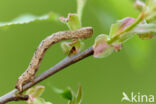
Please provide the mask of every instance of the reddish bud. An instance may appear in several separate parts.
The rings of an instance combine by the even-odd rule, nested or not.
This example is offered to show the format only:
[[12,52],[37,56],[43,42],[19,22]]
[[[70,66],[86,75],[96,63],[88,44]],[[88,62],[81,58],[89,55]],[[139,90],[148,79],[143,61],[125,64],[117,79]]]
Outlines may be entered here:
[[152,33],[148,33],[144,34],[139,34],[139,38],[141,38],[143,40],[148,40],[153,38],[154,36],[154,34]]
[[118,52],[122,49],[122,44],[113,44],[114,49],[117,53]]
[[139,0],[136,0],[135,4],[134,2],[134,6],[139,10],[142,11],[145,7],[145,3]]
[[113,51],[113,47],[107,43],[108,35],[107,35],[101,34],[103,35],[99,35],[96,39],[93,47],[94,49],[94,57],[97,58],[103,58],[109,56]]

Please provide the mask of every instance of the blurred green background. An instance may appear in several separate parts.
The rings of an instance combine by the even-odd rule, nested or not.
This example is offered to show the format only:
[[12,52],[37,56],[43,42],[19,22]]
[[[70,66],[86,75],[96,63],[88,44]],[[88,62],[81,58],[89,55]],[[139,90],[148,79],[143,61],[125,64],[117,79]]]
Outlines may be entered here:
[[[66,104],[67,102],[53,91],[53,87],[57,87],[63,89],[69,86],[73,88],[76,91],[79,83],[81,83],[83,90],[83,104],[121,104],[122,93],[123,91],[129,94],[133,91],[135,93],[147,94],[152,94],[156,96],[156,54],[156,47],[155,49],[156,37],[151,40],[143,41],[136,36],[131,40],[127,42],[121,52],[115,53],[108,57],[103,59],[94,59],[92,56],[81,61],[71,66],[49,78],[41,83],[39,85],[45,85],[46,89],[43,96],[47,101],[51,101],[55,104]],[[24,72],[28,65],[36,48],[42,39],[51,34],[58,31],[68,29],[65,25],[59,22],[54,22],[44,21],[42,22],[34,22],[30,24],[21,25],[13,26],[9,28],[5,29],[0,29],[0,95],[2,95],[13,89],[15,85],[17,78]],[[108,34],[109,32],[110,25],[116,21],[116,20],[121,19],[127,16],[130,17],[137,17],[139,12],[133,7],[133,0],[88,0],[86,6],[84,10],[83,19],[83,26],[94,26],[94,35],[92,38],[85,40],[85,48],[86,48],[92,45],[96,36],[102,33]],[[53,11],[63,16],[67,16],[67,13],[72,13],[76,11],[76,0],[0,0],[0,22],[10,21],[16,17],[25,14],[33,14],[39,16]],[[42,63],[38,74],[46,70],[54,65],[58,62],[65,57],[60,47],[60,44],[57,44],[48,50]],[[8,104],[24,104],[26,103],[20,102],[12,102]]]

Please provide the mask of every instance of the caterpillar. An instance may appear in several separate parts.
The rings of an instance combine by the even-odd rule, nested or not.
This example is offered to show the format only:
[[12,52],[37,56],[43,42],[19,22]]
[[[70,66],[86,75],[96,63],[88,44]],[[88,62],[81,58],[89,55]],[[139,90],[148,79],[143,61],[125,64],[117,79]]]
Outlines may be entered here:
[[16,88],[20,91],[24,90],[23,89],[23,85],[24,85],[29,82],[34,80],[36,72],[38,71],[40,64],[44,56],[44,55],[48,48],[49,48],[54,44],[58,42],[63,40],[78,39],[83,39],[88,38],[93,34],[93,30],[92,27],[84,27],[76,30],[68,31],[66,31],[58,32],[51,35],[47,37],[43,40],[42,41],[36,50],[28,67],[24,73],[19,77],[16,83]]

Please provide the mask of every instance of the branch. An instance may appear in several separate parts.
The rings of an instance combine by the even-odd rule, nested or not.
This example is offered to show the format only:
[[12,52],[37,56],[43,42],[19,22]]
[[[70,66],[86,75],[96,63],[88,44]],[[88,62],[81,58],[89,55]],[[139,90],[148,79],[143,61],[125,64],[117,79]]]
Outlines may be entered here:
[[94,52],[92,47],[91,47],[86,50],[74,56],[68,57],[65,58],[53,67],[43,73],[37,77],[35,78],[33,83],[31,82],[30,82],[23,86],[23,91],[21,91],[21,92],[16,89],[13,90],[1,97],[0,98],[0,104],[4,104],[8,102],[13,101],[24,100],[24,98],[20,96],[17,95],[19,94],[31,87],[44,80],[57,72],[60,71],[66,67],[75,63],[89,56],[93,55]]

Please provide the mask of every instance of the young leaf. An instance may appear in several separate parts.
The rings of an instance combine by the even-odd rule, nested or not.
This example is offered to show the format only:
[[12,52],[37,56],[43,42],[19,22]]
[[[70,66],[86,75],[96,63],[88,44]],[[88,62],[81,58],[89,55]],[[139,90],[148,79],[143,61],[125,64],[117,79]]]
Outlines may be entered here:
[[[83,43],[79,40],[81,39],[79,39],[74,41],[70,43],[65,42],[67,43],[62,43],[61,45],[63,49],[66,54],[70,55],[78,53],[81,49],[82,46],[83,48]],[[68,25],[66,26],[68,26],[70,30],[73,30],[81,28],[81,23],[79,18],[77,14],[73,14],[69,13],[67,18],[61,17],[60,16],[60,20],[64,23]]]
[[154,37],[154,33],[156,33],[156,24],[140,24],[132,31],[137,34],[138,34],[139,38],[143,39],[141,40],[146,40],[150,39]]
[[68,102],[68,104],[77,104],[76,101],[76,99],[74,95],[73,99]]
[[147,23],[156,23],[156,12],[151,13],[153,14],[149,14],[151,15],[146,18]]
[[77,40],[74,41],[74,39],[71,45],[73,49],[74,47],[74,49],[70,51],[69,55],[74,55],[80,52],[84,45],[84,43],[79,39]]
[[29,14],[24,15],[20,16],[9,22],[0,22],[0,28],[3,28],[8,27],[13,25],[24,24],[28,24],[29,23],[42,21],[47,20],[54,21],[58,19],[58,15],[57,15],[54,13],[50,13],[42,16],[36,16]]
[[93,46],[94,50],[94,57],[97,58],[103,58],[108,56],[113,52],[114,48],[110,45],[107,43],[108,38],[109,40],[108,35],[102,34],[103,35],[99,35],[95,40],[95,42]]
[[112,44],[113,46],[115,51],[118,52],[122,49],[122,44],[120,43],[114,43]]
[[41,96],[41,95],[44,91],[45,87],[43,86],[35,86],[35,87],[28,89],[26,93],[28,95],[32,95],[33,98],[36,98]]
[[50,102],[45,102],[45,104],[53,104]]
[[[60,20],[67,25],[70,30],[73,30],[81,28],[81,19],[83,10],[86,0],[77,0],[77,13],[69,13],[67,17],[68,18],[60,17]],[[70,55],[78,53],[81,49],[81,48],[83,45],[83,44],[80,40],[76,40],[78,41],[75,41],[72,47],[67,44],[69,43],[62,43],[61,45],[63,49],[66,54]]]
[[147,0],[146,7],[145,11],[144,11],[147,15],[146,19],[148,23],[151,23],[156,21],[156,0]]
[[44,91],[45,87],[43,86],[36,86],[35,88],[35,92],[33,93],[33,97],[37,97],[36,98],[41,96]]
[[131,17],[127,17],[121,20],[117,21],[117,23],[112,25],[111,27],[110,34],[109,33],[110,38],[112,38],[117,34],[119,33],[125,29],[135,21],[135,19]]
[[68,100],[72,100],[73,97],[71,89],[68,88],[64,90],[59,89],[55,88],[55,90],[54,88],[55,92],[62,96],[64,98]]
[[123,43],[127,41],[133,37],[133,36],[137,34],[132,32],[131,32],[127,32],[125,33],[119,37],[119,39],[115,42],[119,43]]
[[150,39],[154,37],[154,34],[152,34],[156,32],[156,24],[140,24],[138,25],[130,32],[124,33],[117,41],[122,43],[128,40],[134,36],[136,34],[138,34],[141,39],[145,40]]
[[68,24],[67,25],[71,31],[72,30],[73,30],[81,28],[81,23],[79,18],[77,14],[73,13],[69,13],[67,17],[68,18],[60,17],[61,22],[66,23],[64,24]]
[[82,89],[81,84],[78,89],[76,100],[77,100],[77,104],[80,104],[82,99]]
[[44,86],[36,86],[34,87],[33,87],[27,90],[26,93],[28,96],[29,94],[29,98],[27,102],[29,104],[53,104],[51,102],[47,102],[42,98],[40,97],[43,92],[45,88]]
[[72,47],[70,44],[70,42],[62,42],[61,45],[61,47],[63,51],[66,55],[69,55],[70,51],[71,51]]
[[120,23],[115,23],[117,24],[112,24],[111,27],[109,35],[111,38],[116,34],[120,26]]
[[83,48],[84,44],[79,38],[78,40],[74,40],[71,42],[63,42],[61,45],[62,48],[65,54],[70,55],[68,56],[74,55],[80,52],[81,49]]
[[123,31],[125,29],[133,23],[136,19],[135,19],[131,17],[127,17],[123,19],[118,21],[120,24],[121,22],[121,25],[119,29],[119,32]]
[[[39,98],[43,92],[45,88],[44,86],[37,86],[33,87],[29,89],[26,91],[26,95],[29,95],[29,98],[27,102],[29,103],[27,104],[32,104],[35,100]],[[37,104],[36,102],[35,104]]]
[[73,101],[69,101],[69,103],[67,104],[74,104]]
[[148,8],[147,12],[148,11],[151,13],[156,11],[156,0],[147,0],[147,10]]
[[138,34],[143,34],[151,32],[156,32],[156,24],[140,24],[132,31]]
[[138,34],[139,38],[141,38],[143,40],[148,40],[153,38],[154,36],[154,34],[152,33],[148,33],[144,34]]
[[29,104],[53,104],[51,102],[47,102],[42,98],[38,97],[40,98],[33,99],[35,100],[31,103]]
[[146,5],[145,4],[145,3],[139,0],[136,0],[135,4],[134,5],[138,10],[143,11],[144,10]]
[[26,91],[26,95],[32,95],[34,93],[35,89],[33,86],[32,88],[30,88]]
[[45,104],[45,100],[42,98],[35,98],[33,102],[29,104]]

